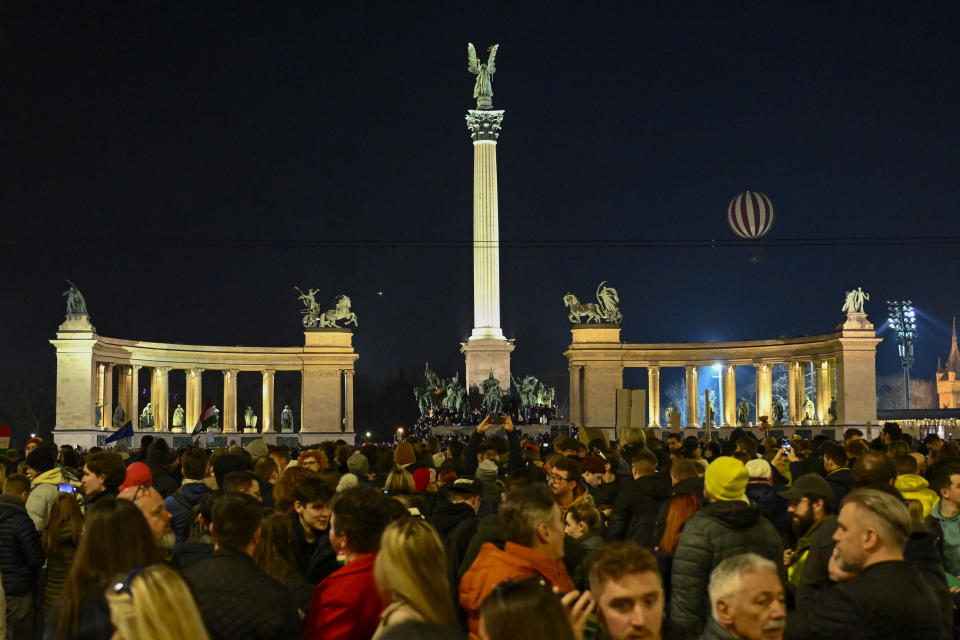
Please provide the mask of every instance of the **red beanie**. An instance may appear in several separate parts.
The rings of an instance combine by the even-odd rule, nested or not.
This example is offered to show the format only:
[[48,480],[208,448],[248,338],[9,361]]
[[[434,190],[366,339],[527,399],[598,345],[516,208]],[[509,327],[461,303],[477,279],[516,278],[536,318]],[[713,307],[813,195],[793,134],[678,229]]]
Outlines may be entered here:
[[136,462],[129,465],[126,470],[125,481],[118,487],[118,492],[121,492],[127,488],[142,485],[152,485],[152,472],[147,464],[140,462]]

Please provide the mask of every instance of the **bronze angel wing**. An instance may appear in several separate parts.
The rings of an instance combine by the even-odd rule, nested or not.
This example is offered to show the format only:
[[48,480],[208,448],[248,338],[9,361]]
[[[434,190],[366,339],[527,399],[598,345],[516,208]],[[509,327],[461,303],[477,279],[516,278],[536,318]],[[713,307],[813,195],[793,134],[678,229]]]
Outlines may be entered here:
[[475,47],[472,43],[468,43],[467,47],[468,61],[468,71],[473,74],[476,75],[480,73],[480,69],[478,63]]
[[489,57],[487,63],[487,73],[492,76],[495,72],[495,59],[499,45],[495,43],[490,49]]

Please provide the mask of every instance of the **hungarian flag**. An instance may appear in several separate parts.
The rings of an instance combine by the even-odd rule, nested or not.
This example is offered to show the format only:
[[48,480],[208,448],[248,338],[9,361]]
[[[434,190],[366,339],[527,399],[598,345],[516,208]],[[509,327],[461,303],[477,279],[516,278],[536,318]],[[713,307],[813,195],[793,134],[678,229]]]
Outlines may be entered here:
[[204,406],[201,412],[197,422],[192,432],[192,434],[200,433],[215,425],[217,420],[216,413],[212,402],[208,401]]

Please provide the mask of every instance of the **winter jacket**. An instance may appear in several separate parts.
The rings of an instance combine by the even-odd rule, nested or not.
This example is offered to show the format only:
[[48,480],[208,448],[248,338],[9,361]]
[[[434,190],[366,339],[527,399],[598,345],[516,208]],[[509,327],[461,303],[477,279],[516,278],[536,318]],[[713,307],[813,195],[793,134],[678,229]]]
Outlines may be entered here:
[[56,551],[47,553],[47,569],[46,582],[44,588],[44,613],[49,612],[53,605],[62,595],[66,580],[76,554],[77,544],[73,537],[73,530],[69,522],[64,521],[61,525],[58,532],[57,546]]
[[960,513],[948,518],[941,514],[942,502],[933,508],[930,517],[938,522],[941,532],[940,548],[945,568],[950,574],[955,576],[960,575]]
[[174,532],[177,543],[186,541],[194,516],[193,508],[199,504],[211,491],[207,485],[200,481],[184,483],[178,491],[166,498],[164,502],[166,510],[171,514],[171,528]]
[[832,489],[835,497],[834,504],[834,510],[838,512],[843,501],[847,494],[852,490],[853,486],[852,469],[844,467],[833,471],[825,475],[825,478]]
[[793,551],[790,565],[787,569],[788,581],[787,587],[794,595],[801,584],[807,563],[810,558],[811,547],[816,539],[821,528],[827,528],[836,531],[836,515],[827,515],[811,526],[797,542],[796,547]]
[[919,501],[923,508],[923,518],[928,517],[935,506],[939,503],[940,499],[938,495],[929,488],[929,484],[927,480],[921,476],[916,474],[903,474],[898,476],[895,480],[894,486],[905,500],[913,499]]
[[314,543],[307,543],[302,524],[296,511],[290,511],[290,541],[296,567],[308,582],[315,585],[340,568],[329,538],[329,530],[314,531]]
[[35,586],[38,573],[45,560],[45,556],[39,534],[21,501],[14,496],[0,495],[0,574],[2,574],[2,585],[6,596],[16,596],[31,592]]
[[720,501],[706,505],[692,516],[684,525],[674,557],[672,568],[670,617],[676,625],[692,637],[700,633],[710,617],[710,608],[707,587],[711,570],[725,559],[742,553],[753,552],[771,560],[782,570],[783,546],[779,535],[769,520],[762,516],[758,507],[743,501]]
[[459,603],[468,614],[470,637],[475,640],[478,638],[479,612],[483,603],[497,585],[506,580],[520,580],[541,576],[551,588],[556,587],[561,594],[574,590],[574,585],[563,563],[559,560],[550,559],[528,547],[511,542],[507,542],[502,550],[489,543],[483,545],[476,559],[460,581],[459,590]]
[[373,577],[373,567],[377,553],[373,552],[359,557],[328,576],[316,588],[311,599],[306,622],[305,640],[369,640],[376,631],[381,614],[387,605],[380,598]]
[[214,550],[214,543],[183,541],[185,542],[176,543],[172,549],[172,553],[174,560],[179,567],[183,570],[201,561],[210,558]]
[[939,612],[933,604],[938,599],[928,582],[914,566],[902,561],[889,561],[869,566],[852,579],[816,594],[807,604],[791,614],[786,625],[785,640],[797,640],[815,638],[819,640],[903,640],[907,639],[948,640],[952,626],[952,612]]
[[259,568],[250,557],[243,553],[219,548],[209,558],[183,570],[182,575],[191,587],[203,620],[212,640],[255,640],[299,638],[302,632],[299,616],[286,588]]
[[785,489],[783,485],[775,483],[771,485],[763,482],[752,482],[747,485],[746,496],[759,507],[762,515],[768,519],[780,535],[781,540],[785,547],[789,546],[791,538],[791,532],[790,518],[787,510],[789,501],[778,494]]
[[61,470],[56,467],[37,476],[31,483],[31,491],[26,503],[26,509],[36,528],[40,533],[45,529],[52,504],[59,495],[58,485],[64,481]]
[[631,540],[643,546],[652,547],[656,545],[655,536],[657,518],[662,504],[669,500],[672,494],[670,479],[667,475],[654,474],[635,479],[630,482],[624,483],[618,493],[605,536],[606,540]]
[[429,519],[439,535],[446,551],[448,570],[447,575],[454,593],[458,582],[458,569],[468,550],[471,540],[476,532],[480,521],[471,506],[464,502],[455,503],[445,502],[439,502],[434,510]]
[[698,640],[735,640],[734,636],[721,626],[715,619],[711,618],[704,629]]
[[57,603],[46,617],[43,640],[112,640],[114,633],[113,625],[111,621],[109,607],[105,597],[106,584],[92,586],[79,608],[78,623],[73,633],[68,635],[60,634],[57,627],[60,607],[64,604],[62,600]]
[[653,534],[654,548],[659,544],[666,530],[666,521],[669,514],[670,505],[674,497],[681,494],[685,494],[692,495],[697,498],[702,505],[704,493],[704,478],[699,476],[695,476],[683,480],[672,486],[670,499],[662,503],[658,512],[656,524]]
[[[502,550],[507,541],[503,522],[498,514],[493,514],[480,519],[476,532],[471,540],[467,551],[460,564],[458,572],[459,576],[465,575],[477,557],[483,545],[489,542]],[[582,545],[570,535],[564,535],[564,553],[563,562],[569,574],[574,575],[582,562],[585,554]]]
[[110,488],[102,491],[87,498],[86,496],[82,505],[82,510],[84,514],[88,513],[89,511],[94,505],[103,500],[116,499],[118,495],[118,492],[116,488]]

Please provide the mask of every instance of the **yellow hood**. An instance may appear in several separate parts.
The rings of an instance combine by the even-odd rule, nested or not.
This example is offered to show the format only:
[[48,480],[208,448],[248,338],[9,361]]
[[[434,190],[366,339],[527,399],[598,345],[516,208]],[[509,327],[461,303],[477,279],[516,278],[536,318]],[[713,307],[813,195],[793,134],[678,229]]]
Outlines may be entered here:
[[31,483],[31,487],[35,487],[41,484],[58,484],[63,482],[63,476],[61,470],[55,467],[35,477]]

